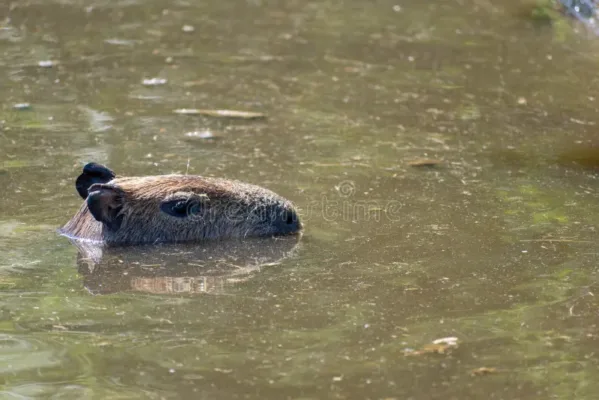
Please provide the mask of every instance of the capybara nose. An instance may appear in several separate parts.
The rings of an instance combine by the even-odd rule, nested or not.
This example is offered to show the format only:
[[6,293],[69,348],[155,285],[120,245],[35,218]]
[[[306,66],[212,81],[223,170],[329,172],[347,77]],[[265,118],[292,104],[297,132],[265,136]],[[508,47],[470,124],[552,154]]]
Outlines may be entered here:
[[295,233],[301,230],[302,226],[297,214],[295,210],[291,206],[286,206],[277,216],[274,222],[274,226],[276,233],[282,235]]

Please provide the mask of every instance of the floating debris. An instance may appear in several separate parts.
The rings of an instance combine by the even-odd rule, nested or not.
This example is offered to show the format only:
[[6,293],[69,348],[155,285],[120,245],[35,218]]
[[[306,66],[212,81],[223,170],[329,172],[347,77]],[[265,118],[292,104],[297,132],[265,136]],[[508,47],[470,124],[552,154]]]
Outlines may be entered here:
[[442,338],[434,340],[433,343],[434,344],[438,345],[439,344],[444,344],[457,347],[458,338],[456,337],[444,337],[446,338]]
[[167,79],[161,78],[152,78],[148,79],[144,79],[141,83],[145,86],[156,86],[163,85],[167,83]]
[[481,367],[473,370],[470,373],[471,376],[479,376],[486,375],[496,373],[499,371],[495,368]]
[[63,325],[56,324],[58,325],[52,325],[53,330],[62,331],[68,331],[69,329]]
[[407,349],[403,352],[407,356],[417,356],[427,354],[446,354],[458,347],[458,337],[447,337],[435,340],[431,343],[423,346],[420,350]]
[[200,86],[210,82],[211,81],[207,80],[203,79],[204,80],[188,81],[183,83],[183,86],[186,87],[191,87]]
[[51,60],[44,60],[38,62],[38,66],[44,68],[50,68],[54,66],[56,64]]
[[252,119],[262,119],[266,118],[266,115],[262,113],[231,110],[221,110],[199,109],[176,109],[173,113],[184,115],[201,115],[205,116],[223,118]]
[[428,344],[424,346],[419,350],[415,350],[409,349],[404,352],[405,355],[410,356],[417,356],[427,354],[446,354],[452,347],[452,346],[440,344]]
[[32,108],[30,103],[18,103],[13,105],[13,109],[20,110],[29,110]]
[[443,163],[443,160],[435,159],[415,159],[417,160],[408,161],[407,163],[409,166],[416,167],[433,167]]
[[182,30],[183,32],[190,33],[195,31],[195,28],[191,25],[183,25]]
[[140,42],[137,40],[131,40],[115,38],[110,38],[112,39],[108,39],[104,40],[105,43],[113,45],[126,46],[132,46]]
[[188,140],[209,140],[218,138],[217,134],[216,136],[212,131],[206,130],[202,130],[204,131],[194,131],[185,133],[184,137]]

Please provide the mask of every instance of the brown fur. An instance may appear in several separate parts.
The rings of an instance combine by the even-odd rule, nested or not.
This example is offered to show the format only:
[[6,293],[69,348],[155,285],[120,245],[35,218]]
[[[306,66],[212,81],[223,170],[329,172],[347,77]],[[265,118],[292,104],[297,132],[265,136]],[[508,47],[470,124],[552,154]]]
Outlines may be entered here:
[[[231,237],[268,236],[298,232],[301,228],[292,204],[287,200],[264,188],[240,182],[196,176],[178,175],[141,177],[117,177],[105,183],[96,183],[89,187],[89,196],[76,214],[61,230],[63,234],[72,238],[100,241],[110,245],[162,242],[184,242]],[[174,217],[161,210],[161,206],[166,200],[194,198],[201,204],[201,212],[182,218]],[[108,214],[114,211],[119,223],[113,226],[99,221],[92,214],[88,206],[92,197],[98,199]],[[285,224],[285,220],[289,221],[289,216],[293,216],[294,222]]]

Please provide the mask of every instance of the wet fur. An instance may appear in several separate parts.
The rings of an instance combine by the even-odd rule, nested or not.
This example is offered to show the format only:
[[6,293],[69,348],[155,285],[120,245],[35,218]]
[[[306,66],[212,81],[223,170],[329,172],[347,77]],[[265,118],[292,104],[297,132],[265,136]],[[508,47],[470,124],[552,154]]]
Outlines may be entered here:
[[[74,217],[61,229],[61,233],[71,238],[84,239],[102,242],[110,245],[161,242],[184,242],[231,237],[266,236],[282,234],[271,220],[280,216],[281,212],[291,211],[296,219],[296,214],[291,203],[271,191],[251,184],[214,178],[182,175],[165,175],[144,177],[117,177],[102,185],[108,187],[117,189],[121,197],[122,206],[118,212],[119,224],[118,229],[112,229],[105,224],[96,220],[85,201]],[[203,200],[202,213],[186,218],[175,218],[161,211],[160,206],[165,200],[177,196],[197,196]],[[90,186],[91,192],[99,185]],[[297,220],[297,231],[302,227]]]

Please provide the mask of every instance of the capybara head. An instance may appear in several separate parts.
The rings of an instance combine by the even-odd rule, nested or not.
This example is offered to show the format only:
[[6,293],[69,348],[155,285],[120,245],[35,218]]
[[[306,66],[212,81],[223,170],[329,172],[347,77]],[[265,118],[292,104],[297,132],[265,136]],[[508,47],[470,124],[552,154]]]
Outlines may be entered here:
[[253,185],[235,181],[197,176],[173,175],[138,177],[117,177],[108,167],[91,162],[85,166],[82,174],[76,179],[76,190],[85,201],[76,215],[61,229],[61,233],[72,238],[99,241],[110,245],[164,242],[186,242],[210,239],[257,236],[271,236],[295,233],[301,230],[301,225],[294,207],[289,201],[266,189]]

